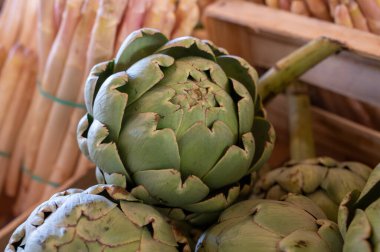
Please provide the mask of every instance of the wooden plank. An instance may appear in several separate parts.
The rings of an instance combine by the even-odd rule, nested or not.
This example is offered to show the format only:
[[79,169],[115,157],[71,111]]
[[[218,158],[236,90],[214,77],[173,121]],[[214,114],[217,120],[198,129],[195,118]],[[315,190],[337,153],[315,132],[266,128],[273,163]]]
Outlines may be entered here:
[[302,80],[309,83],[376,106],[380,108],[380,37],[369,33],[347,28],[326,22],[289,13],[246,2],[235,1],[229,2],[222,1],[209,6],[206,12],[207,28],[210,39],[220,46],[226,48],[229,52],[243,57],[254,65],[268,68],[274,65],[276,61],[295,50],[306,42],[322,35],[345,43],[350,50],[328,58],[302,76]]
[[[7,225],[4,228],[0,229],[0,250],[3,251],[8,243],[10,237],[15,229],[21,224],[25,221],[30,214],[37,206],[43,202],[43,200],[31,207],[20,215],[14,219]],[[93,185],[97,184],[95,176],[95,172],[94,169],[89,169],[82,177],[78,178],[73,178],[69,180],[61,187],[56,191],[63,191],[69,188],[76,188],[85,189]]]
[[[314,107],[312,110],[313,116],[313,129],[316,145],[317,155],[327,155],[342,161],[346,161],[353,160],[365,163],[373,167],[380,162],[379,152],[380,146],[380,132],[370,129],[331,113]],[[289,157],[289,152],[286,150],[289,145],[288,132],[288,117],[286,96],[280,95],[270,102],[267,107],[269,119],[273,124],[279,138],[277,139],[274,156],[278,153],[282,153],[282,157],[274,157],[276,163],[278,159],[282,160],[286,157]],[[281,150],[276,150],[278,147]]]

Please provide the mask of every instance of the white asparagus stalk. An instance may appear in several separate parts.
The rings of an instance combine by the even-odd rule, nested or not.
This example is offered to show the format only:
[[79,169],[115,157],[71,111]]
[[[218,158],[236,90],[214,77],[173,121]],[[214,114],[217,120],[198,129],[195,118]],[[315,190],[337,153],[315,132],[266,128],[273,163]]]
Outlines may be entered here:
[[38,18],[37,27],[38,28],[37,37],[38,56],[39,62],[39,72],[41,76],[44,72],[45,66],[52,46],[57,33],[58,29],[55,25],[54,16],[54,0],[39,0]]
[[[43,91],[52,95],[55,95],[59,83],[63,72],[69,49],[72,38],[79,19],[83,0],[68,0],[66,6],[62,22],[56,38],[54,42],[50,53],[48,59],[42,79],[40,84]],[[33,101],[32,107],[30,125],[28,137],[25,139],[26,143],[25,149],[24,166],[29,170],[33,171],[45,124],[47,120],[52,105],[52,101],[41,95],[36,97]],[[22,187],[27,187],[28,183],[26,178]]]
[[358,5],[355,1],[350,1],[349,5],[348,3],[348,8],[352,22],[354,27],[360,30],[366,31],[370,31],[369,30],[366,18],[365,18]]
[[37,26],[37,15],[39,4],[39,0],[28,0],[26,3],[26,8],[21,30],[18,42],[25,47],[32,49],[35,51],[37,46],[36,30]]
[[265,0],[265,3],[268,7],[278,9],[279,7],[279,0]]
[[294,0],[291,2],[290,11],[293,13],[304,16],[310,16],[310,12],[308,11],[306,3],[302,0]]
[[197,4],[196,0],[180,0],[177,7],[176,12],[176,24],[173,32],[171,37],[173,38],[190,35],[191,34],[199,19],[199,8]]
[[347,7],[343,4],[341,4],[336,7],[334,15],[334,22],[337,24],[345,26],[351,28],[353,28],[353,24]]
[[[113,56],[113,52],[114,50],[112,42],[116,40],[118,24],[121,22],[122,17],[122,13],[113,11],[114,8],[109,8],[106,1],[102,1],[93,29],[92,28],[90,43],[87,53],[86,73],[89,73],[92,66],[103,61],[110,60]],[[76,164],[79,156],[79,150],[76,138],[76,133],[77,125],[80,119],[84,114],[83,110],[76,109],[71,116],[70,121],[70,125],[66,133],[65,140],[63,141],[63,145],[57,158],[54,167],[53,172],[49,179],[49,181],[60,184],[64,182],[68,177],[75,173]],[[84,104],[84,86],[77,98],[77,103]],[[52,188],[46,187],[44,195],[48,195],[55,190]],[[107,39],[104,39],[104,30],[107,29]],[[118,3],[114,2],[112,3],[116,4]]]
[[308,8],[312,15],[320,19],[328,21],[331,21],[331,18],[329,12],[328,7],[324,1],[322,0],[308,0],[304,1],[307,3]]
[[35,85],[34,78],[35,80],[37,69],[37,59],[35,54],[30,49],[25,49],[23,52],[24,59],[23,64],[23,71],[20,72],[20,78],[17,85],[12,103],[9,105],[6,119],[3,124],[0,131],[0,151],[10,154],[7,156],[0,156],[0,194],[2,190],[5,180],[9,179],[8,174],[9,173],[8,164],[15,146],[18,133],[20,132],[29,107],[30,102],[34,91]]
[[7,53],[5,49],[1,44],[0,47],[0,74],[2,69],[2,68],[5,61],[7,57]]
[[134,31],[143,27],[143,26],[145,15],[150,5],[152,0],[128,0],[128,4],[118,35],[115,48],[115,54],[120,47],[122,43],[129,34]]
[[66,0],[54,0],[54,4],[53,8],[54,12],[53,14],[54,18],[54,23],[57,31],[59,29],[62,19],[62,18],[66,3]]
[[329,11],[331,16],[332,17],[334,18],[335,11],[336,7],[340,4],[340,0],[328,0]]
[[95,165],[83,155],[80,155],[77,167],[74,176],[79,177],[86,173],[86,171],[90,169],[94,169],[95,167]]
[[371,32],[375,34],[380,35],[380,21],[378,20],[367,19],[369,28]]
[[25,11],[26,4],[21,0],[12,0],[12,5],[10,10],[10,15],[7,19],[6,23],[2,24],[3,26],[2,30],[1,43],[5,48],[8,52],[10,49],[16,42],[18,38],[19,34],[21,30],[22,22]]
[[0,129],[2,125],[3,125],[7,111],[8,111],[8,107],[12,100],[18,81],[20,77],[20,73],[23,69],[23,51],[24,49],[22,45],[16,44],[12,49],[8,55],[7,59],[3,68],[0,75]]
[[291,1],[292,0],[279,0],[279,8],[283,10],[290,11]]
[[[90,38],[91,32],[95,19],[98,6],[98,1],[92,0],[86,0],[82,9],[82,13],[81,18],[76,28],[70,47],[64,70],[56,95],[59,99],[67,101],[75,101],[77,95],[82,85],[82,82],[85,77],[86,53]],[[68,125],[70,116],[75,108],[57,102],[52,104],[42,137],[33,174],[45,180],[49,179],[52,169],[61,147]],[[33,181],[29,187],[30,193],[26,204],[30,205],[37,202],[41,196],[41,191],[43,191],[46,185]]]
[[357,2],[360,8],[364,15],[367,19],[368,20],[377,21],[375,20],[380,21],[380,7],[375,0],[357,0]]
[[162,0],[160,1],[153,1],[145,16],[143,26],[145,27],[154,28],[159,30],[168,37],[170,36],[175,24],[175,0]]

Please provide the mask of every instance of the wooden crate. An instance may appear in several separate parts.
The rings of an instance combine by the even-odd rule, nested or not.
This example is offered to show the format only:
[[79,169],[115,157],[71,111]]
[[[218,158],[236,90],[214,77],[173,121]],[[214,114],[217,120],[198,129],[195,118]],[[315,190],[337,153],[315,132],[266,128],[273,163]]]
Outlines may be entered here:
[[[356,100],[368,103],[380,110],[380,37],[369,33],[347,28],[330,23],[289,13],[248,2],[238,1],[220,1],[209,6],[206,11],[206,26],[209,38],[219,46],[226,48],[230,53],[238,55],[249,61],[252,65],[267,68],[271,67],[280,59],[307,42],[321,36],[325,36],[340,41],[346,46],[347,50],[325,60],[302,76],[301,80],[319,88],[323,88]],[[380,132],[363,126],[332,113],[313,107],[314,130],[318,155],[328,155],[341,160],[357,160],[373,166],[380,161]],[[277,165],[289,158],[288,147],[288,128],[286,104],[286,99],[281,95],[267,106],[270,119],[275,127],[278,137],[271,165]]]

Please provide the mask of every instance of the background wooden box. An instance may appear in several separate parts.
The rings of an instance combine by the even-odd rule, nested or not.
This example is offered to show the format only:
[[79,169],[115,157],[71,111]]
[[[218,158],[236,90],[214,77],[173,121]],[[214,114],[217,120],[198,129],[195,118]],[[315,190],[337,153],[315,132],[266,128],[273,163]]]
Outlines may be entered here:
[[[330,23],[255,4],[250,2],[238,1],[219,1],[209,6],[206,11],[206,26],[209,39],[219,46],[223,47],[233,54],[243,57],[256,67],[269,68],[277,61],[307,42],[317,37],[324,36],[340,41],[346,46],[346,50],[325,60],[302,76],[301,80],[315,87],[328,90],[355,100],[370,104],[378,113],[380,109],[380,37],[369,33],[347,28]],[[331,112],[313,107],[314,131],[318,155],[328,155],[339,160],[353,160],[360,161],[372,166],[376,165],[380,160],[380,132],[371,128],[356,123]],[[273,157],[271,161],[272,166],[276,166],[289,159],[288,144],[288,123],[286,98],[282,94],[267,106],[268,115],[277,132],[277,141]]]

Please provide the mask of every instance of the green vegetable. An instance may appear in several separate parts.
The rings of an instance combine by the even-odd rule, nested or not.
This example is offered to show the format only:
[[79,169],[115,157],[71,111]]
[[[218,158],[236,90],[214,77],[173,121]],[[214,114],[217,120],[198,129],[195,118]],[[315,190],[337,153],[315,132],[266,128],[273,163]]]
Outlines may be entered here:
[[187,239],[173,226],[169,225],[159,212],[150,206],[139,202],[122,188],[109,185],[96,185],[86,190],[72,189],[56,194],[49,200],[38,206],[24,223],[17,228],[10,239],[5,251],[133,251],[191,251]]

